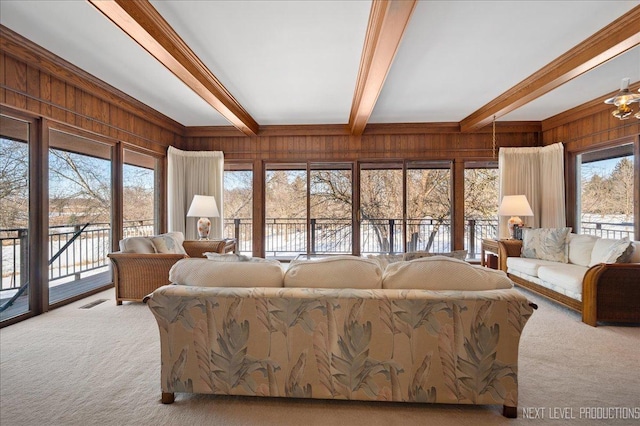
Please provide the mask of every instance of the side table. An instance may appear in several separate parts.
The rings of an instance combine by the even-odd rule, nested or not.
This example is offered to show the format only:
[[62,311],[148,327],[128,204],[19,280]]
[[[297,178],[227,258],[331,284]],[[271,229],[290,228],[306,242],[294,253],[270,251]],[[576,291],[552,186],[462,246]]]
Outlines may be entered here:
[[[494,239],[483,239],[481,245],[481,266],[486,266],[490,267],[494,269],[498,269],[499,261],[498,257],[499,253],[498,241]],[[490,261],[487,265],[486,258],[486,252],[492,253],[496,256],[497,262],[492,262]]]
[[183,247],[189,257],[194,257],[196,258],[203,257],[205,252],[224,253],[236,252],[236,240],[232,238],[230,239],[200,240],[185,240],[183,243]]

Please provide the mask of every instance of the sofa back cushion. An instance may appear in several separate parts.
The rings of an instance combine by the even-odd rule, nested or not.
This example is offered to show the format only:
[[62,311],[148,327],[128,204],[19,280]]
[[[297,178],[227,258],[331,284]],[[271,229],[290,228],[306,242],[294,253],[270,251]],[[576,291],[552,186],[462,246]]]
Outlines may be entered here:
[[596,241],[591,256],[591,260],[588,266],[593,266],[599,263],[627,263],[632,257],[634,247],[628,237],[623,238],[618,240],[614,239],[605,239],[601,238]]
[[461,260],[465,260],[467,256],[467,250],[457,250],[452,252],[440,253],[432,253],[423,251],[409,252],[404,254],[403,260],[408,261],[414,260],[420,258],[437,256],[441,256],[450,257]]
[[382,277],[382,270],[376,260],[344,255],[316,259],[293,261],[289,266],[284,276],[284,287],[308,288],[345,288],[368,289],[381,289]]
[[218,262],[197,258],[188,258],[180,260],[174,264],[169,273],[169,279],[172,283],[189,286],[212,287],[283,287],[283,271],[279,261],[253,262]]
[[570,263],[582,266],[590,266],[592,251],[598,237],[590,235],[583,235],[569,234],[569,244],[568,259]]
[[567,252],[567,237],[571,230],[568,226],[564,228],[549,228],[523,229],[523,238],[522,257],[533,258],[567,263],[568,259]]
[[514,285],[504,272],[473,265],[455,258],[440,256],[434,256],[390,264],[384,272],[382,287],[386,289],[414,289],[437,290],[469,290],[473,291],[480,290],[509,289]]

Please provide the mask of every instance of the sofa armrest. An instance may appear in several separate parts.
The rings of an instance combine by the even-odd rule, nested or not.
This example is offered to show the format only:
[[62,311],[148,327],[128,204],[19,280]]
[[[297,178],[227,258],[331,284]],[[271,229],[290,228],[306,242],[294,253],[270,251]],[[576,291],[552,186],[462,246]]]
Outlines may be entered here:
[[598,321],[627,322],[640,322],[640,263],[619,263],[609,264],[601,263],[589,268],[583,279],[583,322],[595,327]]
[[499,269],[505,272],[507,271],[507,257],[520,257],[522,248],[522,241],[513,239],[504,239],[502,240],[498,240],[498,249],[499,265]]

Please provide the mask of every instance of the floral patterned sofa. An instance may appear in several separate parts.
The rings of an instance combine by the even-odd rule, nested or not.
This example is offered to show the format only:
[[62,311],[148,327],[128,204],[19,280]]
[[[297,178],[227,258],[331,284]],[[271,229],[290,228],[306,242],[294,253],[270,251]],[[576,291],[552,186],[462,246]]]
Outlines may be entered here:
[[517,417],[518,383],[518,348],[522,330],[533,311],[533,305],[515,289],[506,274],[440,256],[390,264],[383,272],[376,261],[350,256],[337,256],[325,259],[292,262],[285,273],[276,262],[229,262],[194,259],[181,260],[171,269],[170,280],[179,285],[167,285],[156,290],[145,299],[159,326],[161,347],[161,383],[163,403],[173,403],[176,392],[231,395],[436,403],[503,405],[503,415]]

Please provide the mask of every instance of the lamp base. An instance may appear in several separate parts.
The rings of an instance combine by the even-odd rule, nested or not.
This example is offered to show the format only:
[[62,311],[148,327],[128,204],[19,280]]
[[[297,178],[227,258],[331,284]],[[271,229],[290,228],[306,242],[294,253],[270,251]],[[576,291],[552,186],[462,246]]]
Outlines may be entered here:
[[209,240],[209,236],[211,225],[211,221],[207,218],[203,217],[199,219],[197,223],[199,240]]
[[508,221],[508,227],[509,231],[510,239],[516,239],[515,236],[515,231],[514,226],[516,225],[520,227],[524,226],[523,225],[523,222],[521,218],[517,216],[512,216]]

